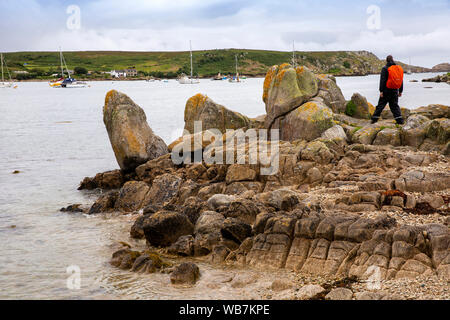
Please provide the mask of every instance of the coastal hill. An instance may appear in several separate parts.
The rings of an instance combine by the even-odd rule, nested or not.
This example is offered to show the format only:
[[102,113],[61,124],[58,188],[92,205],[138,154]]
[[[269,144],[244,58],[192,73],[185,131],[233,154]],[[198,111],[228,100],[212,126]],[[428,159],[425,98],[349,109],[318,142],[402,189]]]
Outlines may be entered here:
[[[90,78],[94,79],[109,78],[103,72],[134,67],[139,71],[138,77],[152,76],[162,78],[173,78],[182,73],[190,74],[189,52],[136,52],[114,51],[72,51],[74,52],[63,52],[69,69],[74,70],[76,66],[90,72]],[[270,66],[292,61],[292,52],[239,49],[222,49],[216,50],[193,51],[194,74],[203,77],[212,77],[219,72],[226,75],[235,73],[235,56],[238,55],[238,66],[240,74],[248,76],[264,76]],[[367,51],[334,51],[306,52],[296,51],[296,63],[306,66],[315,72],[337,75],[364,75],[378,73],[384,64],[384,60],[380,60],[376,55]],[[59,52],[13,52],[4,54],[9,67],[17,79],[47,78],[60,71]],[[406,69],[415,72],[429,72],[431,69],[399,63]]]
[[450,72],[450,63],[442,63],[433,67],[432,70],[434,72]]

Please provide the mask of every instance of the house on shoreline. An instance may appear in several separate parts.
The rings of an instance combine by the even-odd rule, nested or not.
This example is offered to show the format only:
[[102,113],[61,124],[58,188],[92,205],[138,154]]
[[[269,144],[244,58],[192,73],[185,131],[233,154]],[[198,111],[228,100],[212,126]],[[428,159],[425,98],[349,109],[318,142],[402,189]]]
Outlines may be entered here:
[[138,75],[138,73],[135,67],[130,67],[132,68],[129,68],[121,70],[113,70],[110,72],[105,72],[108,73],[114,78],[119,78],[134,77]]

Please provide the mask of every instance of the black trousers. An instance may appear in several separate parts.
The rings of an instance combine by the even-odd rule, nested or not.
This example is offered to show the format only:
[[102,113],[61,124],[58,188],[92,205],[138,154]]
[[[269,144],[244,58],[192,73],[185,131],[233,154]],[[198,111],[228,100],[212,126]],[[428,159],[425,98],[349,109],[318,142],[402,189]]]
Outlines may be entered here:
[[396,90],[392,90],[394,91],[389,91],[383,92],[383,97],[380,97],[378,104],[374,113],[372,116],[372,121],[376,122],[377,121],[378,121],[382,112],[387,104],[389,103],[389,107],[394,117],[395,121],[399,124],[403,124],[403,120],[400,108],[398,104],[398,91]]

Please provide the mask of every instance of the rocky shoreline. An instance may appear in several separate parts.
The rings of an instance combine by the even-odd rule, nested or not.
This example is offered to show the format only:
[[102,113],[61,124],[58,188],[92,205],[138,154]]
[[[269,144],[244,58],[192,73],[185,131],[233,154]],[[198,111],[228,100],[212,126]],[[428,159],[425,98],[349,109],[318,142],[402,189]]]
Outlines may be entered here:
[[441,83],[441,82],[445,83],[450,84],[450,73],[446,73],[448,74],[439,75],[435,77],[426,79],[423,79],[422,82],[430,82]]
[[[450,106],[432,105],[402,112],[406,121],[402,127],[396,125],[388,110],[377,124],[369,124],[373,106],[357,93],[347,102],[332,76],[315,74],[306,68],[281,65],[270,68],[264,81],[263,94],[267,114],[254,119],[229,110],[201,93],[187,100],[185,111],[185,135],[168,146],[149,128],[144,111],[124,94],[113,90],[107,93],[103,110],[104,120],[114,152],[121,169],[98,174],[81,182],[79,189],[99,189],[103,192],[90,208],[66,208],[91,214],[118,212],[136,215],[136,220],[130,231],[131,238],[146,239],[147,249],[137,250],[126,244],[112,256],[111,265],[132,272],[166,272],[172,283],[194,285],[201,275],[201,269],[189,261],[176,265],[167,262],[165,256],[201,259],[215,265],[278,272],[292,275],[276,279],[261,297],[285,299],[449,299],[450,261],[450,163]],[[257,144],[238,138],[239,133],[255,134],[260,138],[268,129],[279,134],[279,139],[259,140]],[[212,163],[204,159],[193,163],[186,163],[200,155],[233,160],[226,164]],[[268,150],[270,163],[261,161],[261,149]],[[195,132],[196,121],[201,121],[201,131]],[[182,163],[173,163],[176,157],[184,159]],[[254,156],[260,161],[251,162]]]

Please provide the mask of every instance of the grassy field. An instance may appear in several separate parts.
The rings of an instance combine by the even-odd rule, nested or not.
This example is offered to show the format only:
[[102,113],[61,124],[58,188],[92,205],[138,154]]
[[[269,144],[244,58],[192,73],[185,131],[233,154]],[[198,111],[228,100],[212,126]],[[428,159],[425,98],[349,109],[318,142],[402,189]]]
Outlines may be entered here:
[[[138,70],[140,77],[153,76],[164,78],[172,78],[183,72],[190,74],[189,52],[130,52],[108,51],[81,51],[79,52],[64,52],[68,68],[72,70],[76,67],[82,67],[92,72],[91,77],[98,78],[106,77],[101,72],[134,67]],[[216,75],[219,71],[223,74],[235,74],[235,58],[237,54],[240,74],[248,76],[264,76],[268,68],[273,65],[292,61],[292,52],[238,49],[223,49],[219,50],[193,51],[194,74],[203,77],[210,77]],[[334,52],[296,52],[297,63],[308,67],[317,72],[339,75],[364,75],[378,72],[384,63],[371,53],[364,51],[336,51]],[[59,52],[15,52],[4,54],[10,71],[29,71],[29,77],[38,78],[48,78],[51,74],[59,72]]]

